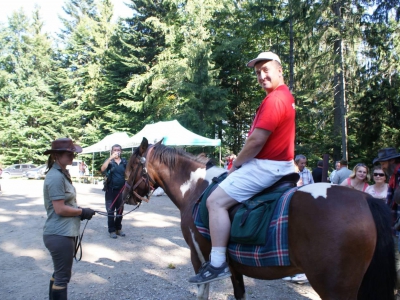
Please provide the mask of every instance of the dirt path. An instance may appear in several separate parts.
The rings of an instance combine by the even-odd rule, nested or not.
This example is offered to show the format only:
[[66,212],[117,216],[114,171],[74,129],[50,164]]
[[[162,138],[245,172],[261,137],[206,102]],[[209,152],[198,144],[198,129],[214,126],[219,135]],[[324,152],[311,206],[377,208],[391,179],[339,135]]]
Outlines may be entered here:
[[[107,222],[105,217],[97,215],[87,224],[83,241],[83,260],[74,264],[72,278],[68,288],[69,299],[146,299],[179,300],[196,299],[196,286],[187,283],[187,279],[194,274],[189,257],[189,250],[181,234],[179,211],[166,196],[152,197],[150,203],[145,203],[137,210],[125,217],[123,221],[123,228],[128,236],[114,240],[109,238],[107,232]],[[0,198],[0,298],[4,300],[27,299],[47,299],[48,281],[52,272],[52,261],[42,241],[42,230],[45,220],[45,213],[42,196],[43,181],[20,179],[0,180],[2,191]],[[248,299],[320,299],[308,284],[300,285],[285,282],[282,280],[262,281],[245,277]],[[104,211],[104,194],[101,190],[100,185],[74,184],[77,188],[79,205],[97,210]],[[230,279],[211,283],[210,299],[234,299]],[[125,212],[134,207],[127,205]]]

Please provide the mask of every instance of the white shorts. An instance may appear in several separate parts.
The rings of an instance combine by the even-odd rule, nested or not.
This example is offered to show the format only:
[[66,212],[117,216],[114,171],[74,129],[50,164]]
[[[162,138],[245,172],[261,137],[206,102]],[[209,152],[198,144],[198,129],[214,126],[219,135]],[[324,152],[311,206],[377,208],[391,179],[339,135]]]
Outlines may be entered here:
[[294,161],[279,161],[256,159],[254,158],[229,175],[219,186],[232,198],[239,202],[247,200],[254,195],[269,187],[285,175],[295,172],[295,166]]

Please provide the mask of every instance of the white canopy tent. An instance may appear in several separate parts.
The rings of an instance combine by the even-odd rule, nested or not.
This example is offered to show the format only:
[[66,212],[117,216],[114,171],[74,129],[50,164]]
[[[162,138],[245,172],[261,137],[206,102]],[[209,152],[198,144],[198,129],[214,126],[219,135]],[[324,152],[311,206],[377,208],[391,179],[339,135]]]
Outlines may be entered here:
[[139,147],[143,137],[147,138],[149,143],[153,144],[163,139],[163,144],[173,146],[221,146],[221,139],[212,139],[201,136],[190,131],[183,127],[176,119],[172,121],[158,122],[154,124],[149,124],[145,126],[142,130],[129,139],[128,143],[121,145],[125,148]]
[[118,144],[122,146],[123,144],[128,142],[130,139],[127,133],[123,132],[117,132],[107,136],[100,141],[95,144],[85,148],[84,147],[81,154],[90,153],[108,151],[110,151],[112,146],[115,144]]
[[145,126],[142,130],[129,139],[129,142],[125,144],[120,144],[124,148],[131,148],[138,147],[144,136],[149,142],[149,143],[153,144],[163,139],[162,144],[172,146],[219,146],[220,158],[221,159],[221,139],[212,139],[201,136],[190,131],[183,127],[176,119],[172,121],[158,122],[154,124],[149,124]]
[[[82,149],[82,154],[92,153],[94,162],[94,153],[99,152],[111,151],[112,145],[119,144],[124,149],[138,147],[145,136],[151,145],[163,139],[163,144],[171,146],[219,146],[219,157],[221,162],[221,139],[212,139],[201,136],[190,131],[183,127],[176,119],[172,121],[158,122],[154,124],[148,124],[140,131],[135,135],[130,138],[126,132],[117,132],[107,136],[95,144]],[[93,162],[92,164],[92,177],[93,175]]]
[[94,153],[98,152],[109,151],[110,151],[112,146],[116,144],[122,145],[122,144],[126,143],[129,139],[129,137],[127,133],[123,132],[117,132],[107,136],[100,141],[96,143],[95,144],[82,149],[81,155],[82,154],[92,153],[93,155],[92,166],[91,171],[91,175],[93,178],[94,162]]

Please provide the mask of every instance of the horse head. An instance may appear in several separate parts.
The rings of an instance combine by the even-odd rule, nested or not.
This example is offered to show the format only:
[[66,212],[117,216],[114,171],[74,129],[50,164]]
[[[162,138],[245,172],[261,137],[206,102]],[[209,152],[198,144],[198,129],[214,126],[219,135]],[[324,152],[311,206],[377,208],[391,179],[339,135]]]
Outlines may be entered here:
[[[125,180],[126,178],[125,188],[122,194],[122,198],[126,204],[131,204],[136,205],[143,201],[148,202],[151,192],[155,189],[157,184],[155,182],[150,176],[147,169],[147,163],[148,155],[151,150],[152,146],[149,147],[148,140],[144,137],[141,144],[134,152],[131,156],[125,172]],[[162,142],[162,140],[157,143],[157,144]]]

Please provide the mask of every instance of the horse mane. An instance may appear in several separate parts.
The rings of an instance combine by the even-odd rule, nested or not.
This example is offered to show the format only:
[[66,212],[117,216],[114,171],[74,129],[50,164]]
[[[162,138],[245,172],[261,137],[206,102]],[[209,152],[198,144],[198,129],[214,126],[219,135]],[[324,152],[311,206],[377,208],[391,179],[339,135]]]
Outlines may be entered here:
[[[187,152],[180,148],[175,148],[166,146],[158,143],[153,146],[152,155],[154,159],[159,161],[160,163],[168,166],[171,171],[176,165],[177,157],[182,157],[199,163],[205,166],[210,159],[202,155],[196,156]],[[134,152],[134,154],[139,155],[139,147]]]

